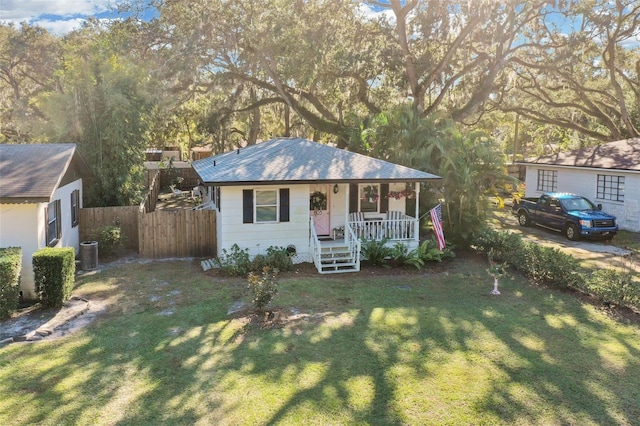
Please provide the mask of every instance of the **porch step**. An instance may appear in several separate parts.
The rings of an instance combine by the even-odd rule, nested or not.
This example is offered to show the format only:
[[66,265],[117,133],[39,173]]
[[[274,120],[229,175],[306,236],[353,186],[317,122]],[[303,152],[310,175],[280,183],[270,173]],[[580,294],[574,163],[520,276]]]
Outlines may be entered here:
[[351,266],[351,267],[338,268],[334,269],[323,269],[318,272],[321,274],[330,274],[343,273],[354,272],[358,272],[358,270],[355,266]]
[[348,250],[340,250],[338,251],[334,250],[330,252],[325,252],[321,254],[320,265],[320,273],[324,274],[357,271],[356,266],[357,264]]
[[358,272],[356,259],[354,259],[348,245],[340,244],[336,244],[334,245],[325,245],[321,247],[320,254],[320,264],[319,273],[324,274],[328,274],[352,272]]

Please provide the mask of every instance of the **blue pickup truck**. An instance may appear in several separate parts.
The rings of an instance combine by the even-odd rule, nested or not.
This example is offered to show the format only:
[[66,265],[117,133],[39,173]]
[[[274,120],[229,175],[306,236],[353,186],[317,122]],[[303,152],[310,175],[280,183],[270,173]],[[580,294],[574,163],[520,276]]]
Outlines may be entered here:
[[532,223],[544,227],[563,232],[569,240],[575,241],[581,238],[597,238],[609,240],[615,236],[618,230],[616,222],[616,217],[601,211],[601,207],[596,205],[586,198],[578,195],[565,193],[546,193],[538,198],[528,198],[514,199],[512,213],[517,216],[520,226],[527,226]]

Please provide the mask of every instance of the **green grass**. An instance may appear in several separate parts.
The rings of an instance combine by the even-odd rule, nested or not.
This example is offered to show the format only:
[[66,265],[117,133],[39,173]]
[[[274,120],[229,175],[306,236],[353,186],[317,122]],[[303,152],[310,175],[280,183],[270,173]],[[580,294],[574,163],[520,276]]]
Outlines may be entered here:
[[617,235],[614,238],[613,243],[617,246],[633,251],[636,255],[640,253],[640,233],[636,233],[627,231],[619,231]]
[[228,425],[281,424],[378,424],[382,425],[503,424],[638,424],[640,412],[640,325],[616,323],[596,308],[582,304],[570,295],[532,286],[517,276],[501,282],[501,296],[491,296],[492,282],[483,264],[467,260],[450,263],[444,273],[394,277],[342,276],[282,279],[275,305],[283,309],[295,308],[301,317],[280,329],[263,330],[227,313],[234,300],[250,301],[245,280],[208,278],[189,262],[159,262],[142,265],[127,265],[80,279],[75,294],[112,303],[111,311],[89,326],[65,338],[29,344],[13,344],[0,349],[0,424],[205,424]]

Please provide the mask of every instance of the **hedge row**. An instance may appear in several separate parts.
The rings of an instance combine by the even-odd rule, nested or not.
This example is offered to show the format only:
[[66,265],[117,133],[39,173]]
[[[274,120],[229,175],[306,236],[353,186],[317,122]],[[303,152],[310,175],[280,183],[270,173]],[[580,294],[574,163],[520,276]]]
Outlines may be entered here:
[[61,307],[66,300],[70,297],[74,284],[75,266],[75,253],[74,249],[70,247],[64,248],[44,248],[34,253],[33,258],[34,280],[35,278],[36,291],[43,305],[53,307]]
[[20,276],[22,257],[21,248],[17,247],[10,247],[8,248],[0,248],[0,319],[8,318],[11,314],[17,310],[19,301]]
[[581,268],[577,259],[557,249],[523,241],[520,236],[506,231],[485,230],[474,238],[474,247],[479,254],[487,255],[492,261],[499,263],[505,262],[512,268],[521,272],[526,276],[536,282],[560,288],[569,288],[581,290],[595,295],[605,302],[612,303],[629,307],[640,308],[640,286],[633,284],[633,277],[631,273],[620,272],[612,269],[589,272],[585,271]]

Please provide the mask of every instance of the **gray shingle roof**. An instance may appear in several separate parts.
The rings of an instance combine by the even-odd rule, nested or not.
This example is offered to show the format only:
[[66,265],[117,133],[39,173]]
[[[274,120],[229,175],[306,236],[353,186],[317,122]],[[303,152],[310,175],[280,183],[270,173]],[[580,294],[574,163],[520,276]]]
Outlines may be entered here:
[[237,150],[196,161],[192,165],[204,183],[220,185],[263,184],[277,182],[338,182],[369,181],[423,181],[441,178],[435,175],[316,142],[300,138],[278,138]]
[[[0,144],[0,202],[6,203],[19,202],[49,202],[54,193],[68,169],[73,159],[80,157],[76,150],[76,145],[68,142],[63,144],[26,144],[22,145],[6,144]],[[86,167],[83,160],[79,161]]]
[[525,164],[538,164],[579,167],[640,171],[640,138],[632,138],[603,144],[596,147],[582,149],[542,156],[535,158],[530,158],[518,163]]

